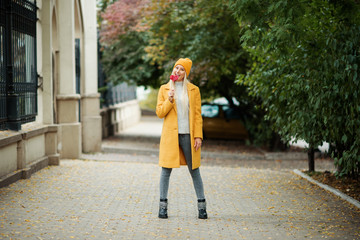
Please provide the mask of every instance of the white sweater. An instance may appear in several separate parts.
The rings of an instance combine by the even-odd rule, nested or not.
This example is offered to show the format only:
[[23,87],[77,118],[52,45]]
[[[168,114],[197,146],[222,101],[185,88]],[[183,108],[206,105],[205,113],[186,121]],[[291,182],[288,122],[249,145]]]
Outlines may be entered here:
[[[182,96],[183,88],[183,82],[175,82],[175,86],[176,104],[177,111],[178,129],[178,133],[181,134],[188,134],[190,133],[189,126],[189,110],[188,105],[184,113],[183,109],[183,105],[182,107],[183,101],[182,100],[183,94]],[[186,93],[186,98],[188,98],[187,94]]]

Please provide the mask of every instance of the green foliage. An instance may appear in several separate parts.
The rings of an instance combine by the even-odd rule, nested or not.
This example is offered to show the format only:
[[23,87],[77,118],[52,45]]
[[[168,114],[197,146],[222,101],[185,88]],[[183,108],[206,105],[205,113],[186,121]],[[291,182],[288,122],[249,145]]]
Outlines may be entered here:
[[235,76],[237,72],[246,72],[248,54],[241,48],[239,34],[240,28],[233,17],[229,8],[220,1],[216,0],[202,0],[200,1],[174,1],[170,3],[159,5],[154,4],[153,15],[149,16],[148,21],[151,25],[150,31],[151,35],[150,45],[146,49],[152,59],[167,70],[164,80],[168,82],[168,77],[175,61],[180,57],[188,57],[193,60],[194,64],[190,76],[195,83],[201,86],[203,95],[219,95],[227,97],[229,100],[231,96],[239,97],[239,91],[244,93],[244,90],[234,84]]
[[147,32],[130,32],[126,34],[119,36],[118,40],[111,45],[104,48],[103,52],[102,61],[104,69],[107,75],[107,80],[113,82],[115,85],[122,82],[136,83],[138,85],[151,86],[156,88],[160,85],[159,76],[161,73],[156,65],[152,64],[144,49],[148,40]]
[[153,64],[145,51],[145,47],[149,44],[149,33],[141,30],[139,24],[143,16],[143,9],[148,1],[144,0],[123,0],[119,1],[107,0],[102,0],[99,6],[102,10],[100,15],[103,20],[100,31],[100,36],[102,47],[102,54],[101,61],[108,80],[116,85],[122,82],[126,82],[133,84],[156,87],[160,85],[159,77],[162,73],[157,64]]
[[189,77],[196,85],[200,86],[203,99],[224,96],[235,108],[232,98],[236,98],[241,105],[237,107],[243,117],[243,121],[250,135],[252,142],[260,145],[269,143],[273,135],[269,121],[263,120],[264,111],[255,107],[260,98],[249,96],[245,86],[238,85],[234,82],[237,73],[246,73],[250,67],[248,52],[241,45],[241,28],[234,17],[226,1],[210,0],[186,1],[157,1],[153,0],[148,10],[152,13],[145,16],[145,21],[149,28],[150,36],[149,45],[145,49],[154,62],[163,67],[164,71],[162,81],[167,82],[174,63],[180,57],[186,57],[191,58],[194,64]]
[[[326,1],[322,0],[308,1],[284,1],[266,0],[261,2],[254,0],[239,0],[230,2],[234,13],[241,25],[244,25],[243,46],[247,48],[254,60],[253,68],[247,74],[238,76],[239,83],[248,87],[251,94],[261,98],[269,119],[274,122],[274,127],[284,139],[288,140],[293,137],[307,141],[311,147],[318,146],[323,140],[331,143],[335,149],[334,154],[340,175],[359,175],[360,171],[359,151],[360,143],[359,138],[360,134],[359,127],[360,122],[359,75],[360,23],[358,13],[360,9],[359,4],[355,1]],[[258,13],[258,17],[254,17]]]

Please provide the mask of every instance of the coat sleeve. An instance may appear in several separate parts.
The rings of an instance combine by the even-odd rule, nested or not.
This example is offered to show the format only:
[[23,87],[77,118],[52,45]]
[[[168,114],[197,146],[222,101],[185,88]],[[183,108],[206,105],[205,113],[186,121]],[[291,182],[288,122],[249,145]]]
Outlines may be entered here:
[[195,115],[194,134],[194,138],[199,138],[203,139],[203,121],[201,113],[201,97],[199,88],[196,88],[195,95]]
[[164,96],[165,94],[165,90],[164,86],[161,86],[161,87],[158,94],[157,104],[156,109],[156,113],[159,118],[164,118],[169,112],[174,105],[175,100],[172,104],[168,99],[168,97]]

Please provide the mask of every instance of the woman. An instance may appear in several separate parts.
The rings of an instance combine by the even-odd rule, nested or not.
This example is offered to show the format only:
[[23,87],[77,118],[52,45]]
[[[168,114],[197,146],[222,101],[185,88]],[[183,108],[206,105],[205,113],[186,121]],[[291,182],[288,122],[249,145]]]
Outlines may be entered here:
[[201,156],[202,132],[201,100],[199,88],[188,82],[187,78],[190,72],[192,64],[191,60],[187,58],[180,58],[175,64],[172,72],[171,79],[167,84],[162,85],[159,91],[156,110],[156,113],[159,118],[164,118],[162,133],[160,143],[159,164],[162,168],[160,180],[160,193],[159,218],[167,218],[167,198],[170,175],[173,168],[177,168],[181,165],[187,165],[192,178],[198,201],[199,219],[207,219],[206,204],[204,193],[203,184],[199,169]]

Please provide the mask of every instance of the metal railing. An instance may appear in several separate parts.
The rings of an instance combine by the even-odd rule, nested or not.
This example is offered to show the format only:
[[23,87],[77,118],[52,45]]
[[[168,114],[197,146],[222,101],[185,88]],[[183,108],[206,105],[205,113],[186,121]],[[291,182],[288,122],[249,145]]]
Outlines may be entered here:
[[115,85],[113,83],[106,81],[106,74],[103,70],[102,65],[100,60],[102,54],[100,50],[100,45],[98,41],[98,85],[99,91],[101,95],[100,99],[100,103],[101,107],[108,107],[119,103],[128,101],[133,100],[137,98],[136,94],[136,90],[137,86],[134,84],[130,84],[126,82],[123,82],[119,84]]
[[0,48],[1,52],[0,57],[0,129],[4,129],[8,128],[14,130],[20,130],[22,123],[34,121],[37,114],[37,73],[36,50],[36,29],[37,13],[36,1],[20,0],[0,0]]
[[105,97],[106,103],[105,101],[106,106],[114,105],[120,103],[136,99],[136,86],[127,84],[128,83],[124,82],[115,86],[114,86],[110,83],[107,84],[108,88],[106,92]]

